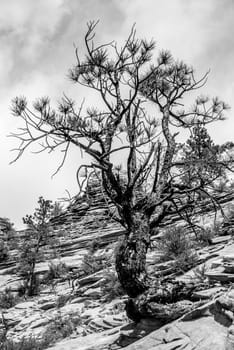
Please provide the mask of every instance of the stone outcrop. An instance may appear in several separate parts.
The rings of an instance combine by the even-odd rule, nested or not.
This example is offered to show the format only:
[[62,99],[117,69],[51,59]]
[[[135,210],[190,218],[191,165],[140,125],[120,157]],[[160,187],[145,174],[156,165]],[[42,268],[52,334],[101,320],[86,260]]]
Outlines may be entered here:
[[[75,197],[63,213],[51,220],[52,234],[56,239],[57,243],[54,244],[54,249],[48,246],[44,249],[48,259],[52,257],[56,251],[60,257],[70,264],[75,265],[78,263],[76,257],[84,255],[91,242],[98,241],[99,245],[103,247],[116,243],[123,235],[125,231],[123,227],[117,222],[112,219],[112,215],[115,210],[104,194],[98,179],[92,178],[89,183],[84,194],[80,196]],[[214,216],[213,206],[206,201],[194,211],[195,217],[199,220],[201,214],[209,218],[210,222]],[[160,229],[176,224],[181,224],[181,217],[177,215],[173,215],[165,220],[159,228]],[[234,199],[234,193],[222,195],[216,198],[220,204],[227,205]],[[232,228],[232,222],[225,223],[224,232],[230,232]],[[21,230],[18,234],[21,241],[23,240],[25,234],[25,230]],[[152,235],[152,243],[159,235],[158,227],[153,237]],[[14,262],[8,261],[9,267],[13,266]],[[185,226],[185,230],[189,233],[190,229]],[[11,256],[14,258],[14,251]],[[40,269],[43,270],[42,263]],[[17,251],[15,255],[17,258]]]
[[51,350],[71,350],[75,349],[90,350],[107,350],[111,349],[142,350],[151,350],[155,349],[164,350],[211,350],[232,350],[234,345],[233,316],[234,306],[233,292],[225,295],[217,299],[204,304],[177,320],[160,328],[150,320],[146,320],[139,325],[134,327],[130,324],[127,326],[116,327],[111,330],[106,330],[96,334],[74,339],[64,340],[56,344]]
[[[99,182],[93,179],[88,186],[85,194],[74,199],[64,212],[50,221],[53,231],[52,236],[56,238],[55,249],[58,254],[57,258],[53,258],[53,248],[45,246],[45,260],[37,264],[36,269],[37,273],[42,276],[48,269],[49,260],[65,262],[69,269],[68,277],[48,286],[44,286],[41,295],[19,303],[8,310],[2,310],[9,327],[8,336],[16,340],[25,337],[35,336],[39,338],[43,337],[46,327],[50,325],[59,313],[61,317],[67,317],[73,313],[80,318],[81,322],[75,328],[69,339],[58,342],[52,349],[60,350],[65,349],[98,350],[116,349],[123,347],[129,350],[148,350],[156,348],[160,350],[185,349],[208,349],[225,349],[228,334],[230,340],[234,334],[230,317],[227,323],[219,321],[226,318],[223,306],[225,302],[221,300],[219,305],[215,300],[199,307],[200,303],[181,319],[162,327],[158,319],[153,321],[148,319],[140,322],[138,326],[134,324],[126,317],[124,296],[111,302],[107,302],[103,295],[102,288],[106,272],[113,271],[111,267],[85,276],[80,274],[82,261],[90,246],[97,242],[99,247],[98,254],[106,254],[111,261],[114,246],[124,233],[124,229],[115,221],[111,217],[114,209],[103,194]],[[193,293],[196,301],[202,300],[202,305],[210,299],[226,292],[226,287],[216,283],[224,280],[217,278],[218,274],[226,274],[225,281],[230,282],[234,275],[234,258],[231,252],[234,248],[230,234],[234,223],[225,223],[224,229],[226,236],[214,238],[210,246],[202,249],[197,252],[199,256],[198,263],[206,263],[208,267],[206,277],[213,281],[212,287]],[[148,269],[151,276],[161,279],[175,277],[174,261],[156,263],[160,254],[156,249],[152,249],[147,256]],[[12,260],[0,265],[0,291],[10,286],[15,292],[20,282],[14,258],[18,257],[15,250]],[[205,201],[202,207],[197,212],[198,217],[202,213],[210,217],[215,215]],[[180,217],[175,215],[164,221],[162,228],[180,222]],[[233,194],[220,196],[219,201],[225,205],[233,199]],[[78,287],[73,290],[69,276],[77,277]],[[179,279],[194,278],[192,271],[177,277]],[[24,238],[25,231],[21,231],[18,236]],[[156,234],[152,238],[155,242],[160,235]],[[66,300],[60,306],[61,299]]]
[[230,282],[234,282],[234,256],[232,244],[228,245],[227,245],[225,250],[222,255],[220,255],[218,259],[214,260],[210,267],[209,271],[206,272],[206,276],[208,277],[210,281]]

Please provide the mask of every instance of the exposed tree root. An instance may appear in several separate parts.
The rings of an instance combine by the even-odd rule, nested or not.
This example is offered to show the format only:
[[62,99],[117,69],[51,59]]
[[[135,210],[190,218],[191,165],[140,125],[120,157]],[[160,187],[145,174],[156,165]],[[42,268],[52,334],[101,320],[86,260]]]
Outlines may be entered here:
[[126,303],[126,310],[128,317],[135,322],[139,322],[142,318],[153,318],[158,320],[162,322],[162,325],[172,321],[180,317],[189,312],[199,305],[201,303],[192,301],[192,295],[197,286],[191,284],[187,285],[184,283],[174,281],[176,282],[166,282],[162,284],[158,284],[149,288],[150,289],[135,298],[130,298]]

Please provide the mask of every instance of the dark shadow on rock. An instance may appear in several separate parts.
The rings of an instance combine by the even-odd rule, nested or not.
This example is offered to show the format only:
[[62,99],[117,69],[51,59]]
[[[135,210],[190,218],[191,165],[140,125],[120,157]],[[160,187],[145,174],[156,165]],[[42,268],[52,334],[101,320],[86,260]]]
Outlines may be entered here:
[[110,349],[112,350],[128,346],[129,345],[144,337],[150,333],[162,327],[163,326],[162,322],[157,320],[153,318],[148,318],[146,319],[142,319],[140,322],[136,323],[131,323],[120,328],[120,335],[118,339],[111,345]]
[[214,318],[215,321],[226,327],[230,327],[232,325],[233,321],[233,314],[231,311],[224,308],[223,308],[221,303],[220,303],[218,299],[210,308],[210,312],[213,314]]

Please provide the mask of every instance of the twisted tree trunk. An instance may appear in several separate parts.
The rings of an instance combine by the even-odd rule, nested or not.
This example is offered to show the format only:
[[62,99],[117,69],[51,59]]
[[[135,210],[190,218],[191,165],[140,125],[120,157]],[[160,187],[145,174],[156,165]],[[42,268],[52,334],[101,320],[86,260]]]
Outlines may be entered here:
[[146,256],[150,241],[150,227],[148,217],[142,213],[138,212],[132,216],[132,223],[131,228],[127,233],[120,245],[116,257],[116,270],[118,274],[119,280],[122,286],[130,298],[126,304],[127,316],[137,323],[143,318],[154,318],[159,320],[163,324],[171,321],[194,309],[194,304],[191,300],[191,296],[195,286],[191,285],[188,286],[181,282],[169,282],[161,283],[148,278],[146,267]]
[[132,217],[130,230],[124,238],[122,242],[116,255],[116,270],[118,274],[119,280],[122,286],[128,295],[132,298],[134,298],[146,291],[149,287],[149,283],[146,270],[146,256],[147,252],[150,242],[150,231],[149,220],[144,214],[140,213],[136,213]]

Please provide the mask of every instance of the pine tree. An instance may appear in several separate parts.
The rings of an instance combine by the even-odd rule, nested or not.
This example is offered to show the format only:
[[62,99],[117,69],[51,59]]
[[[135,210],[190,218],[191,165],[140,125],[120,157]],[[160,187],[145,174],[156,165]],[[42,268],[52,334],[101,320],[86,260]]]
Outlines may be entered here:
[[[83,57],[76,49],[76,61],[74,66],[69,72],[70,79],[75,83],[95,92],[101,101],[101,108],[90,106],[86,110],[83,102],[78,109],[74,101],[66,96],[63,97],[57,111],[52,107],[48,97],[38,99],[33,105],[33,110],[29,108],[26,98],[22,97],[15,98],[12,105],[13,115],[22,118],[24,125],[18,133],[12,135],[21,140],[15,161],[20,158],[26,149],[34,143],[40,144],[40,151],[53,151],[59,148],[63,150],[63,159],[57,171],[62,167],[71,146],[74,146],[91,157],[91,163],[82,165],[77,171],[77,179],[80,184],[80,174],[86,169],[87,181],[92,173],[99,176],[105,193],[116,208],[118,215],[113,217],[125,228],[125,235],[116,254],[116,269],[120,283],[130,298],[127,309],[130,317],[138,321],[142,317],[152,317],[159,314],[159,307],[166,320],[186,311],[178,304],[174,307],[156,304],[171,301],[174,297],[174,303],[187,295],[182,287],[158,289],[158,281],[155,285],[147,274],[146,263],[146,256],[154,230],[159,227],[168,216],[175,214],[179,215],[191,225],[188,215],[182,215],[189,208],[197,206],[202,190],[208,200],[218,204],[210,193],[204,190],[210,183],[207,173],[212,171],[217,154],[213,153],[211,144],[211,156],[203,158],[197,162],[199,151],[206,152],[201,142],[209,144],[210,140],[197,125],[205,126],[212,122],[223,120],[223,112],[229,107],[220,99],[197,98],[193,108],[184,106],[187,95],[204,86],[208,73],[196,80],[194,69],[183,62],[175,60],[168,51],[160,52],[157,59],[153,59],[155,42],[137,39],[134,26],[121,49],[115,42],[99,45],[95,43],[95,30],[97,23],[90,22],[85,36],[85,47],[88,53]],[[191,170],[187,160],[178,159],[179,140],[178,135],[181,129],[193,132],[194,136],[188,144],[195,160]],[[224,168],[231,165],[233,160],[223,161],[218,164]],[[119,173],[119,158],[122,162],[123,176]],[[178,173],[178,167],[183,167],[183,174]],[[197,165],[201,171],[198,178]],[[180,181],[186,181],[183,187]],[[165,291],[165,298],[161,297]]]
[[46,200],[42,197],[39,197],[38,204],[38,208],[36,208],[33,215],[28,215],[23,219],[23,223],[27,225],[27,229],[25,233],[25,238],[23,243],[20,248],[19,267],[19,273],[23,276],[24,280],[24,291],[28,296],[32,296],[38,292],[39,284],[35,271],[36,263],[38,260],[42,258],[42,249],[44,245],[48,242],[51,233],[50,222],[49,222],[53,208],[52,202],[50,200]]

